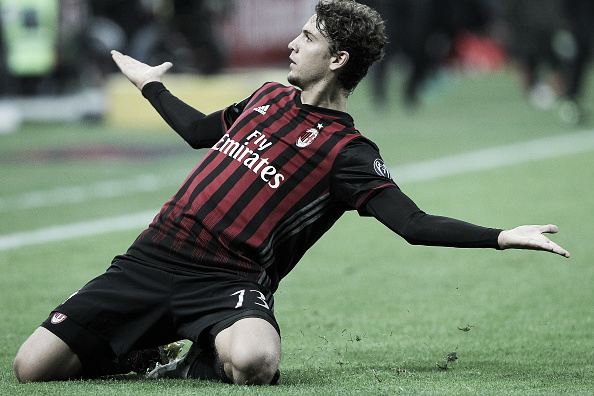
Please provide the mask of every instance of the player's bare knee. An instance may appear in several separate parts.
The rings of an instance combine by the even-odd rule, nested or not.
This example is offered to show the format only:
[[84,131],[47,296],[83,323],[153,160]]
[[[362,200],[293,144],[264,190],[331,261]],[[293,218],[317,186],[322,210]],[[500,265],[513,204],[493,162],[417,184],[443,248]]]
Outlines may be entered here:
[[19,356],[18,353],[14,360],[13,365],[13,370],[16,377],[20,382],[26,382],[25,379],[24,368],[22,360]]
[[60,339],[52,333],[40,327],[25,341],[18,351],[13,363],[13,368],[16,378],[21,382],[34,382],[69,379],[79,374],[82,368],[81,363],[76,354]]
[[238,384],[245,384],[262,385],[270,383],[279,367],[281,352],[280,338],[275,328],[266,321],[258,318],[246,318],[237,322],[232,326],[220,332],[216,339],[216,344],[220,359],[225,363],[225,372],[232,382]]
[[30,382],[34,382],[41,381],[42,375],[41,377],[37,366],[32,359],[28,359],[24,354],[19,352],[16,356],[13,363],[13,367],[14,373],[16,377],[21,383]]
[[64,380],[76,377],[80,372],[80,364],[78,359],[74,354],[71,358],[61,361],[49,359],[45,356],[37,356],[33,354],[28,354],[18,353],[13,363],[13,370],[16,377],[21,383],[32,382],[40,382],[58,380]]
[[244,352],[240,354],[236,354],[232,361],[233,382],[237,384],[261,385],[265,385],[270,383],[279,367],[280,357],[276,350],[262,348],[257,351]]

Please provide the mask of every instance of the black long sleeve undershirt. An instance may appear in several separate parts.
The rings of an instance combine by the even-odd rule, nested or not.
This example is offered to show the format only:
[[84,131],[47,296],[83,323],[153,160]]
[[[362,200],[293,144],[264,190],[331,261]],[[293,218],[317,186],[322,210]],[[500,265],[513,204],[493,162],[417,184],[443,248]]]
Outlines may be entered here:
[[487,228],[451,218],[426,214],[407,196],[399,188],[395,187],[381,190],[368,200],[365,207],[366,211],[403,238],[409,243],[414,245],[441,246],[464,248],[492,248],[499,249],[497,239],[501,229]]
[[203,113],[188,105],[170,93],[161,82],[152,82],[145,85],[142,90],[142,94],[151,104],[172,129],[176,131],[190,146],[196,149],[212,147],[223,135],[223,111],[218,111],[209,115]]

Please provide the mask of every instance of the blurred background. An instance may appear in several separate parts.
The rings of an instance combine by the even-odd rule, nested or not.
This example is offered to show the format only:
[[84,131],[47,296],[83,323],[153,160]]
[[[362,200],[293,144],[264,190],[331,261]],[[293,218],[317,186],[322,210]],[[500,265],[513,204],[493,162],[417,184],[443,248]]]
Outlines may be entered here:
[[[316,0],[0,0],[0,132],[15,132],[24,121],[104,121],[117,106],[118,99],[107,85],[117,72],[109,55],[110,49],[117,49],[149,64],[157,64],[166,60],[174,62],[173,73],[200,76],[230,75],[254,68],[287,68],[287,43],[294,37],[311,14]],[[526,100],[539,109],[555,111],[563,124],[577,125],[585,122],[593,104],[583,102],[584,79],[590,64],[594,37],[594,0],[368,0],[364,2],[379,10],[387,21],[390,39],[386,60],[373,69],[373,100],[379,106],[387,103],[390,96],[398,95],[403,106],[413,109],[423,105],[425,94],[441,84],[454,72],[459,76],[493,72],[512,67]],[[394,70],[403,78],[398,92],[393,92],[387,82]]]

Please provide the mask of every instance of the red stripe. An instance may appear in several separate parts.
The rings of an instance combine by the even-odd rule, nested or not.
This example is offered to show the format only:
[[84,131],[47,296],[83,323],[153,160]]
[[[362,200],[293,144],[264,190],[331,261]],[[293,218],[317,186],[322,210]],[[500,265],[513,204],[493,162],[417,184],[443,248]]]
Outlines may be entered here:
[[369,197],[377,191],[384,188],[388,187],[392,187],[396,186],[392,183],[386,183],[386,184],[379,186],[369,191],[358,204],[356,209],[360,209],[361,205],[362,205],[366,202]]

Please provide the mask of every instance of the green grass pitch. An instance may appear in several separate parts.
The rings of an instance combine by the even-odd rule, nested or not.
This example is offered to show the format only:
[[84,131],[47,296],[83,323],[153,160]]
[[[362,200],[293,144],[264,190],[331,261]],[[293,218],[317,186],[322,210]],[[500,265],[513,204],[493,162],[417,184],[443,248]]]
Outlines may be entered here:
[[[281,383],[275,387],[243,387],[184,380],[151,381],[132,375],[102,380],[19,384],[12,373],[12,362],[19,346],[53,308],[83,284],[106,269],[113,256],[124,251],[143,227],[0,251],[0,394],[5,395],[261,395],[528,394],[594,394],[594,198],[594,151],[590,149],[481,170],[468,171],[424,181],[412,179],[399,185],[427,212],[464,219],[481,225],[505,228],[528,223],[556,223],[561,233],[552,237],[573,254],[569,260],[540,252],[448,249],[410,246],[377,222],[348,212],[282,283],[276,297],[276,314],[282,329],[283,354]],[[190,150],[163,123],[145,131],[127,131],[108,125],[49,125],[28,125],[15,134],[0,137],[0,238],[47,227],[155,210],[168,199],[203,152]],[[393,75],[391,101],[380,107],[372,102],[370,84],[359,87],[348,105],[360,130],[379,145],[386,162],[393,170],[410,163],[551,137],[562,137],[593,129],[591,120],[578,128],[560,125],[553,112],[534,110],[526,101],[512,72],[505,71],[478,77],[449,77],[418,111],[408,112],[399,103],[401,81]],[[121,188],[123,182],[153,175],[157,181],[150,189],[110,196],[109,191]],[[69,203],[63,200],[59,191],[77,186],[94,186],[96,192]],[[34,204],[32,192],[43,192],[48,205]],[[592,79],[584,103],[594,104]],[[126,155],[109,155],[108,147]]]

